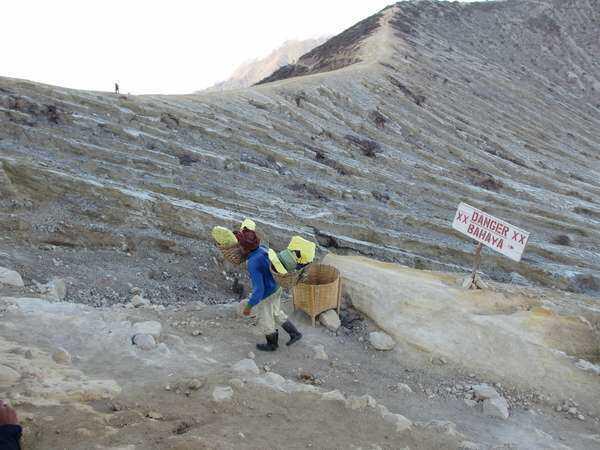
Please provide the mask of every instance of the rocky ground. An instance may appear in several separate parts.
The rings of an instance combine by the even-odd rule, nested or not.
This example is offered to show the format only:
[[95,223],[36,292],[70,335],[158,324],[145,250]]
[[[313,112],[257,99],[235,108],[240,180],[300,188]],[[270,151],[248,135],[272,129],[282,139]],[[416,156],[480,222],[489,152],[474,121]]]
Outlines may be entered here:
[[[580,403],[566,396],[559,399],[540,389],[507,382],[505,378],[433,352],[399,344],[387,352],[371,333],[381,329],[353,306],[346,294],[341,315],[341,325],[335,332],[321,325],[313,328],[301,311],[293,314],[306,336],[297,346],[262,355],[253,348],[259,338],[253,320],[239,317],[236,303],[210,306],[198,300],[177,305],[164,305],[155,300],[137,307],[134,293],[114,301],[112,305],[94,307],[41,299],[26,287],[2,286],[0,338],[0,395],[9,399],[20,411],[26,427],[26,449],[70,448],[143,449],[313,448],[416,449],[450,448],[589,449],[600,443],[600,412],[592,399]],[[149,342],[139,339],[140,331],[152,337]],[[290,311],[290,300],[286,295],[285,308]],[[68,282],[66,300],[71,296]]]

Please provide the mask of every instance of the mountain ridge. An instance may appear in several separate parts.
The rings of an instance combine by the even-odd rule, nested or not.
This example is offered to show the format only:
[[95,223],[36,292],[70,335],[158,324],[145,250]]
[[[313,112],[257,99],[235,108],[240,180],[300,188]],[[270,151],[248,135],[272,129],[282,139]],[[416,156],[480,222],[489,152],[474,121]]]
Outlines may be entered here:
[[307,52],[326,41],[329,37],[321,37],[302,40],[293,39],[285,41],[284,43],[264,57],[259,57],[246,61],[236,68],[228,79],[217,83],[210,87],[196,92],[196,93],[222,91],[249,87],[262,79],[282,66],[286,65],[294,61]]

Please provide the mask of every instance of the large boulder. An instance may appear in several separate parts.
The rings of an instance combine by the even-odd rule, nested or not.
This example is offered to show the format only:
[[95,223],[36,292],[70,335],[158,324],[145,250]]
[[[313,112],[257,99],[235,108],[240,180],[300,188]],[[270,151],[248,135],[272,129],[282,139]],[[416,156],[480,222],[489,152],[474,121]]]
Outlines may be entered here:
[[17,272],[0,266],[0,284],[3,284],[11,286],[19,287],[23,287],[24,285],[21,275]]
[[435,273],[372,260],[364,257],[328,254],[323,263],[336,267],[343,277],[345,293],[350,297],[355,308],[372,319],[379,327],[408,349],[418,349],[419,354],[427,353],[441,357],[451,363],[459,364],[467,370],[507,381],[522,389],[533,389],[561,398],[571,398],[582,403],[600,405],[600,392],[597,388],[597,376],[576,366],[578,359],[566,355],[593,354],[597,349],[597,338],[587,322],[576,315],[569,316],[557,305],[555,313],[551,297],[545,297],[544,303],[519,292],[514,294],[491,290],[464,290],[457,285],[457,275]]

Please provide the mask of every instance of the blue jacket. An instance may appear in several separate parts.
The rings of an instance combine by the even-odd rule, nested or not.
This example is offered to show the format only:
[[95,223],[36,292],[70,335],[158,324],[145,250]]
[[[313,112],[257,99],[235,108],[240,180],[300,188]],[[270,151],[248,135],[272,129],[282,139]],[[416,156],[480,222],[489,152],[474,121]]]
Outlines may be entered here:
[[17,425],[2,425],[0,428],[0,449],[5,450],[21,450],[20,442],[22,431],[21,426]]
[[252,283],[253,290],[250,298],[247,306],[252,307],[256,306],[259,302],[275,293],[279,288],[270,270],[270,263],[266,248],[259,247],[249,254],[247,261],[248,270]]

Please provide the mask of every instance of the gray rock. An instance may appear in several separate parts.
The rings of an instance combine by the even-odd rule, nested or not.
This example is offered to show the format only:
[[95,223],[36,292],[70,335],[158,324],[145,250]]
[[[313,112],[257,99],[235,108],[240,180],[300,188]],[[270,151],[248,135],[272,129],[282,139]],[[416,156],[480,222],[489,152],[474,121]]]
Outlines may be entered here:
[[216,386],[213,391],[212,396],[214,401],[219,402],[227,401],[229,400],[233,397],[234,393],[233,389],[229,386]]
[[162,330],[162,326],[160,322],[154,321],[146,321],[144,322],[138,322],[133,325],[134,330],[134,334],[146,334],[150,335],[156,339],[160,337]]
[[319,319],[320,323],[331,331],[337,331],[341,325],[340,318],[335,310],[329,310],[320,314]]
[[137,346],[143,350],[150,350],[156,348],[156,342],[153,336],[148,334],[142,333],[134,335],[132,340],[133,344]]
[[501,418],[506,420],[509,416],[508,405],[505,399],[501,397],[494,398],[489,398],[483,401],[483,413],[488,416]]
[[372,346],[377,350],[386,351],[391,350],[395,347],[395,343],[393,339],[387,334],[378,330],[377,332],[373,332],[369,333],[369,341]]
[[134,295],[131,300],[132,305],[137,308],[138,307],[146,306],[150,305],[150,300],[144,298],[140,295]]
[[233,365],[232,369],[237,372],[242,373],[257,375],[260,373],[259,369],[254,360],[250,359],[244,359]]
[[479,384],[481,385],[476,385],[472,387],[474,394],[474,398],[479,401],[484,400],[495,398],[500,398],[500,396],[496,390],[492,387],[486,384]]
[[69,352],[63,348],[59,348],[53,353],[52,357],[54,361],[58,364],[67,365],[71,364],[72,360],[72,358]]
[[188,384],[188,388],[191,390],[197,390],[201,389],[204,384],[203,381],[202,381],[198,379],[192,379]]
[[402,432],[408,430],[412,428],[413,424],[410,420],[403,416],[399,414],[392,413],[383,405],[378,405],[379,413],[383,420],[394,425],[397,432]]
[[315,352],[315,359],[320,360],[328,360],[328,356],[325,351],[324,346],[320,344],[313,346],[313,348]]
[[459,443],[459,445],[458,449],[461,450],[480,450],[483,448],[479,444],[468,441],[463,441]]
[[54,278],[49,282],[45,284],[41,284],[34,281],[39,292],[44,295],[45,298],[52,301],[62,301],[66,297],[67,289],[64,280],[58,278]]
[[20,378],[20,374],[13,369],[7,366],[0,364],[0,386],[9,386],[15,384]]
[[398,392],[403,393],[410,394],[408,393],[413,393],[413,391],[411,387],[404,383],[398,383],[396,386]]
[[24,285],[21,275],[17,272],[0,266],[0,284],[3,284],[11,286],[19,287],[23,287]]

